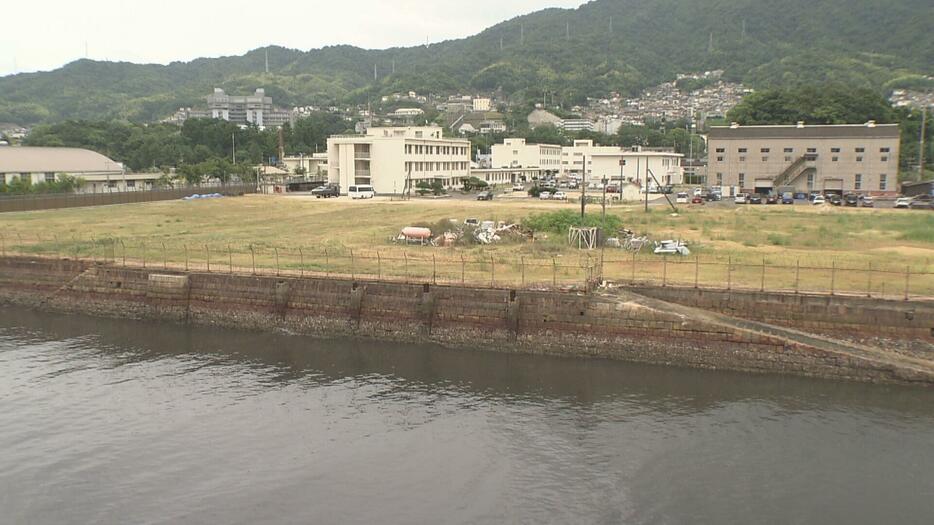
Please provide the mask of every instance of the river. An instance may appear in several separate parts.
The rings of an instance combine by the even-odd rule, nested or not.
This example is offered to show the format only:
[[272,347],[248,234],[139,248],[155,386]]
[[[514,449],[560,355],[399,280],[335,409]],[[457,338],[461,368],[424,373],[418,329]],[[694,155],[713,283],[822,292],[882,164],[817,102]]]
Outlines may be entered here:
[[293,336],[50,314],[0,307],[0,522],[15,524],[104,523],[319,523],[929,523],[934,513],[934,390],[647,366],[597,360],[559,359],[363,341],[332,341]]

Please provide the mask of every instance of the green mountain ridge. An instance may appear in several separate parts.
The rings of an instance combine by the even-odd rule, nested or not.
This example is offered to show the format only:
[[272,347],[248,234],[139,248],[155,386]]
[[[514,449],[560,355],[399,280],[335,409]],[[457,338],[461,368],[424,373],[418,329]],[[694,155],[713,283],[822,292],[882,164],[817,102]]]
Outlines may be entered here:
[[[686,72],[723,69],[730,80],[740,80],[756,88],[832,82],[880,91],[918,83],[921,76],[934,74],[934,5],[925,0],[595,0],[575,9],[547,9],[505,21],[467,38],[414,47],[369,50],[341,45],[306,51],[270,46],[234,56],[158,65],[80,60],[53,71],[0,77],[0,121],[28,124],[76,119],[122,119],[145,122],[164,118],[179,107],[199,105],[215,86],[236,94],[264,86],[278,106],[360,102],[396,91],[442,94],[497,91],[523,100],[551,92],[568,104],[615,91],[632,94]],[[268,51],[271,73],[264,71]]]

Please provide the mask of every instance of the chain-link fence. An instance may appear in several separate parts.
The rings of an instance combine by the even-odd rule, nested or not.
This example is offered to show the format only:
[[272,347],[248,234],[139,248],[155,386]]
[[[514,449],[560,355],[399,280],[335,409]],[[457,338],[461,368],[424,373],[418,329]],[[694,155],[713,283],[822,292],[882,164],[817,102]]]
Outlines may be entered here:
[[187,243],[170,240],[105,238],[91,239],[53,235],[29,235],[0,233],[1,254],[92,260],[121,266],[220,273],[339,277],[366,280],[381,280],[507,288],[587,288],[604,281],[621,285],[648,285],[803,293],[842,294],[895,299],[934,299],[934,274],[929,268],[897,267],[868,263],[863,267],[832,262],[828,265],[777,256],[756,259],[666,256],[642,253],[583,251],[551,256],[503,254],[492,251],[406,246],[390,246],[377,250],[361,250],[339,245],[281,247],[261,242],[252,243],[232,242]]
[[0,213],[20,211],[27,211],[121,204],[162,201],[179,199],[193,194],[208,193],[219,193],[226,196],[257,192],[255,185],[212,185],[208,184],[171,188],[165,188],[118,192],[104,191],[92,193],[76,193],[12,195],[0,195]]

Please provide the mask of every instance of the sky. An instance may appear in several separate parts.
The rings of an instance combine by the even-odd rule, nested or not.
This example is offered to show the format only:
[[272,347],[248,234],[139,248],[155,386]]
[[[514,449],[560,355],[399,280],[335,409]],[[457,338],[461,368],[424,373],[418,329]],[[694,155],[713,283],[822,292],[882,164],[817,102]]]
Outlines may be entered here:
[[469,36],[501,21],[549,7],[579,7],[585,0],[281,0],[272,2],[237,0],[212,1],[194,0],[18,0],[5,3],[1,11],[6,23],[0,34],[0,75],[54,69],[79,58],[144,63],[161,63],[205,57],[237,55],[269,44],[304,50],[339,44],[349,44],[367,48],[381,48],[415,45]]

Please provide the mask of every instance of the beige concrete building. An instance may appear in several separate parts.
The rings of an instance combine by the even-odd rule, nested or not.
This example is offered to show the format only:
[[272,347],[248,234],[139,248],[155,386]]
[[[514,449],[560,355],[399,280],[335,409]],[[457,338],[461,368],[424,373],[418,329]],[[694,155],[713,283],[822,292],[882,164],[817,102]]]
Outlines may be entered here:
[[378,194],[402,193],[415,186],[421,181],[439,181],[447,188],[457,187],[462,179],[469,176],[470,162],[470,144],[468,140],[443,138],[441,127],[430,126],[426,127],[403,127],[369,128],[366,135],[339,135],[328,138],[328,165],[329,181],[340,185],[342,192],[346,193],[350,185],[372,185]]
[[716,186],[739,186],[744,192],[768,193],[774,191],[857,193],[876,195],[888,195],[897,193],[897,182],[900,136],[898,124],[879,125],[869,122],[861,125],[807,125],[803,123],[787,126],[745,126],[713,127],[708,137],[708,184]]
[[539,168],[544,171],[558,172],[561,167],[562,147],[558,145],[540,144],[527,144],[525,139],[517,138],[506,138],[503,144],[492,145],[492,167],[497,168]]
[[328,155],[325,151],[324,153],[316,153],[309,155],[303,155],[287,156],[283,159],[283,163],[291,174],[295,174],[299,171],[303,170],[306,176],[312,179],[328,177]]

